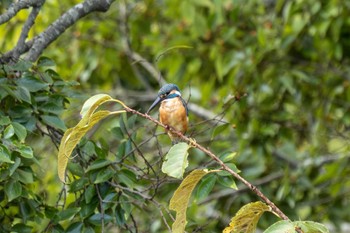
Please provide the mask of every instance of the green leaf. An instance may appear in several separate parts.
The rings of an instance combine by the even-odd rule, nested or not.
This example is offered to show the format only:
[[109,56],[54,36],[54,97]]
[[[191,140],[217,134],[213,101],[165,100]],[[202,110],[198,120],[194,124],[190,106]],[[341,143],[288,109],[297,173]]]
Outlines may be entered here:
[[73,181],[69,186],[69,192],[74,193],[72,192],[76,192],[83,189],[89,182],[89,179],[85,177],[78,179]]
[[264,231],[264,233],[278,233],[282,232],[287,233],[295,233],[295,225],[289,220],[284,220],[280,221],[277,221],[279,222],[275,223],[269,227],[269,228]]
[[225,130],[229,128],[230,124],[226,123],[227,124],[223,124],[216,127],[215,128],[213,131],[212,135],[211,136],[211,140],[213,140],[216,136],[220,134]]
[[5,184],[4,189],[7,196],[9,202],[15,199],[21,195],[22,193],[22,186],[19,182],[12,179],[10,181]]
[[66,230],[65,233],[81,233],[81,231],[83,227],[83,223],[81,222],[76,222],[72,223]]
[[91,216],[95,211],[98,206],[100,207],[99,205],[98,198],[96,198],[91,202],[89,203],[83,202],[80,204],[81,210],[79,212],[80,217],[84,219],[85,219]]
[[234,163],[225,163],[225,165],[226,165],[232,170],[237,173],[240,173],[241,172],[236,166]]
[[38,109],[43,112],[46,113],[50,113],[58,115],[58,114],[62,113],[63,109],[64,110],[62,106],[59,106],[58,104],[51,102],[47,102],[49,103],[46,103],[42,105],[38,106]]
[[95,161],[87,168],[86,172],[87,172],[99,169],[105,167],[110,166],[108,165],[112,164],[112,161],[104,159],[99,159]]
[[127,129],[125,123],[125,121],[124,121],[126,117],[125,115],[121,115],[119,118],[119,126],[121,130],[124,135],[128,135]]
[[37,64],[38,67],[45,67],[54,66],[56,65],[54,61],[51,59],[47,57],[42,56],[42,57],[39,58]]
[[14,132],[19,140],[19,141],[23,143],[27,135],[27,131],[25,127],[22,125],[16,122],[13,122],[12,125],[14,129]]
[[95,233],[95,230],[90,226],[84,226],[82,233]]
[[64,123],[59,117],[55,116],[48,115],[45,115],[41,116],[41,117],[44,123],[55,128],[63,130],[66,130],[66,127]]
[[219,181],[217,182],[224,186],[230,188],[237,190],[238,190],[238,188],[232,176],[231,175],[227,176],[222,176],[220,174],[217,181]]
[[32,63],[26,60],[24,60],[20,59],[15,65],[10,68],[14,71],[20,71],[22,72],[27,71],[32,67]]
[[[231,220],[229,226],[224,229],[222,233],[238,233],[242,232],[249,233],[254,233],[256,229],[256,226],[262,214],[266,211],[271,211],[270,207],[264,203],[260,201],[252,203],[250,203],[243,206],[236,214]],[[285,231],[281,231],[279,232],[283,232]]]
[[70,172],[74,175],[81,177],[84,175],[84,170],[80,164],[73,163],[69,163],[67,167]]
[[[19,166],[21,162],[21,159],[18,157],[16,157],[15,162],[12,164],[11,164],[9,169],[10,171],[9,175],[12,176],[13,174]],[[1,162],[1,158],[0,160]]]
[[11,232],[29,233],[31,233],[33,228],[33,227],[25,225],[26,224],[20,223],[15,224],[13,227],[12,225]]
[[123,183],[128,187],[133,188],[137,182],[137,179],[135,174],[131,171],[126,169],[122,169],[122,170],[118,172],[117,176],[121,183]]
[[49,219],[53,219],[56,214],[58,213],[58,209],[54,208],[56,207],[48,206],[46,204],[45,208],[44,213],[45,211],[45,216]]
[[17,90],[14,91],[16,98],[23,101],[28,103],[31,104],[31,96],[29,91],[26,87],[22,86],[18,86]]
[[97,213],[93,215],[88,219],[88,222],[96,226],[101,226],[102,224],[102,219],[104,219],[104,222],[105,224],[112,221],[113,219],[113,217],[107,214],[102,215],[101,213]]
[[8,139],[12,137],[15,133],[15,131],[13,125],[9,125],[5,128],[3,138],[6,139]]
[[57,214],[57,220],[60,221],[66,220],[71,218],[75,216],[81,209],[80,207],[72,207],[74,208],[70,208],[63,210]]
[[33,173],[34,172],[30,172],[19,169],[17,169],[18,179],[21,182],[25,184],[29,184],[34,182]]
[[39,79],[35,77],[31,76],[26,76],[17,80],[17,85],[26,87],[29,92],[36,92],[40,90],[47,89],[49,85],[50,84],[46,83]]
[[165,157],[165,161],[163,163],[162,168],[162,172],[172,177],[180,179],[182,178],[186,168],[187,168],[188,164],[188,160],[187,159],[188,155],[188,151],[190,147],[187,143],[181,142],[171,147],[169,151]]
[[115,211],[116,220],[116,224],[120,226],[124,225],[126,221],[125,216],[125,212],[121,206],[122,205],[117,205]]
[[96,191],[95,186],[91,185],[87,187],[84,193],[85,199],[86,204],[90,203],[95,195],[96,195]]
[[220,160],[224,162],[225,163],[229,162],[230,161],[236,156],[237,152],[227,152],[223,153],[223,154],[219,156]]
[[329,230],[322,224],[316,222],[310,221],[296,221],[294,222],[293,222],[296,226],[301,228],[301,230],[305,233],[329,233]]
[[33,151],[31,147],[25,145],[21,145],[15,150],[19,152],[22,157],[27,158],[33,158]]
[[6,147],[2,145],[0,145],[0,162],[10,163],[14,163],[10,158],[10,153],[7,147]]
[[215,174],[210,174],[206,176],[201,180],[201,181],[197,188],[196,199],[201,200],[202,200],[207,197],[210,192],[211,192],[216,182],[217,178]]
[[103,198],[103,206],[105,209],[109,208],[109,207],[114,205],[119,198],[118,196],[119,196],[116,192],[112,192],[108,194]]
[[122,140],[124,139],[124,135],[120,127],[113,127],[111,131],[116,138],[118,140]]
[[110,168],[106,168],[108,169],[104,169],[99,172],[98,173],[96,179],[94,180],[94,184],[96,184],[104,182],[110,179],[115,173],[115,171]]
[[11,122],[10,118],[7,116],[1,116],[0,119],[0,126],[2,126],[10,124]]

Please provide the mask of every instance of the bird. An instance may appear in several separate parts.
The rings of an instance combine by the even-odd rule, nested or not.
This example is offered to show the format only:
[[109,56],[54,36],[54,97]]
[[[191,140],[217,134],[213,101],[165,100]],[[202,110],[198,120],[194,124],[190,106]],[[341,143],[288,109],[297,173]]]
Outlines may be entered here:
[[[185,101],[182,97],[178,86],[172,83],[169,83],[162,86],[159,91],[157,97],[146,113],[149,114],[160,102],[159,113],[159,119],[161,123],[178,131],[185,135],[188,128],[188,110],[187,105]],[[176,134],[172,132],[167,128],[166,131],[171,140],[173,145],[181,141],[181,138]]]

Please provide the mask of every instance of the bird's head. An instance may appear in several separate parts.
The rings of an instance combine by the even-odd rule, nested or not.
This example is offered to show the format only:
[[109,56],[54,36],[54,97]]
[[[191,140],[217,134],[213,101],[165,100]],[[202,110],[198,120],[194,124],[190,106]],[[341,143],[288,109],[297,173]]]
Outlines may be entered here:
[[158,95],[156,99],[146,113],[149,114],[150,111],[155,108],[156,105],[164,100],[181,96],[181,93],[177,85],[173,84],[166,84],[162,86],[158,93]]

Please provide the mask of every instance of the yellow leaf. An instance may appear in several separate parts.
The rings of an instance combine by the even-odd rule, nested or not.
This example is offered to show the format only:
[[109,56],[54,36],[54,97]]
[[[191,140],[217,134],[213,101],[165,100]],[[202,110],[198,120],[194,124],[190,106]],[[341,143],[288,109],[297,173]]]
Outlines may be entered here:
[[113,100],[109,95],[105,94],[98,94],[91,97],[87,100],[84,103],[80,113],[82,119],[81,120],[78,124],[79,125],[82,127],[87,124],[88,121],[91,116],[96,110],[96,109],[104,103],[109,101],[113,101]]
[[[65,183],[65,172],[67,165],[69,159],[73,150],[79,142],[89,129],[90,129],[99,121],[107,116],[111,114],[111,112],[109,111],[99,111],[95,113],[88,119],[88,120],[86,125],[84,125],[80,124],[80,122],[74,127],[67,130],[62,138],[58,154],[58,175],[61,181]],[[87,119],[82,119],[81,121],[85,120]]]
[[90,129],[98,122],[102,119],[109,115],[114,114],[118,114],[126,111],[124,110],[120,110],[112,112],[105,110],[95,112],[98,107],[105,103],[109,101],[117,102],[125,108],[128,108],[124,103],[118,100],[113,98],[106,94],[98,94],[89,98],[84,104],[80,113],[82,118],[76,126],[71,128],[66,131],[61,140],[61,143],[59,147],[58,158],[58,175],[61,181],[65,183],[65,173],[68,161],[70,157],[73,150],[85,134]]
[[89,116],[102,104],[105,102],[112,100],[112,99],[109,95],[105,94],[98,94],[91,97],[87,100],[84,103],[80,113],[80,114],[83,119],[86,115]]
[[231,220],[229,226],[224,229],[222,233],[251,233],[255,232],[256,227],[257,223],[261,216],[265,211],[271,211],[271,208],[269,206],[262,202],[258,201],[259,202],[250,203],[242,207]]
[[202,177],[209,173],[213,172],[217,172],[217,170],[210,171],[202,170],[194,170],[185,178],[175,192],[172,198],[171,197],[169,208],[172,210],[176,211],[176,219],[172,226],[172,232],[175,233],[182,233],[184,232],[187,221],[186,220],[186,212],[189,200],[193,190]]

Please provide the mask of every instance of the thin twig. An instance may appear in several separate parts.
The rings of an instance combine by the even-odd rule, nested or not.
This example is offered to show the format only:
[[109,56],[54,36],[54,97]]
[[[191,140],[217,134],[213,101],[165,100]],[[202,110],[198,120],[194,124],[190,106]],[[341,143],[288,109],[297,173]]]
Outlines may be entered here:
[[285,220],[289,220],[289,218],[271,201],[255,186],[242,177],[237,173],[230,168],[213,153],[208,149],[195,142],[194,140],[185,136],[180,132],[177,131],[170,127],[163,124],[159,121],[146,114],[141,113],[137,111],[126,106],[125,105],[125,110],[133,114],[136,114],[151,121],[160,126],[171,131],[171,132],[175,134],[179,137],[185,142],[189,143],[192,147],[196,148],[202,151],[208,155],[221,166],[222,169],[228,172],[237,179],[239,180],[245,185],[252,191],[262,199],[265,203],[271,207],[272,211],[276,213],[281,219]]
[[[50,45],[54,41],[66,30],[83,17],[93,12],[106,12],[110,7],[114,0],[86,0],[82,2],[77,4],[71,8],[62,15],[57,19],[48,27],[42,32],[31,40],[27,41],[20,47],[9,51],[3,54],[0,58],[0,63],[6,63],[10,61],[13,57],[15,53],[19,53],[21,55],[28,52],[26,56],[25,60],[32,62],[36,61],[46,47]],[[33,6],[37,6],[38,2],[37,0],[27,0],[25,1],[19,1],[20,4],[15,4],[14,7],[8,10],[5,15],[0,15],[0,24],[1,24],[9,20],[22,9],[27,8]]]
[[97,194],[100,202],[101,216],[102,214],[101,219],[101,232],[103,233],[104,231],[104,211],[103,202],[104,202],[101,196],[98,185],[95,185],[96,191]]
[[28,0],[24,1],[18,1],[14,3],[12,3],[5,13],[1,14],[0,17],[0,25],[7,22],[17,15],[18,12],[24,9],[37,5],[38,0]]
[[171,232],[171,228],[168,223],[163,213],[162,208],[163,207],[172,220],[175,221],[174,217],[172,215],[168,209],[164,207],[152,197],[145,194],[140,191],[126,187],[110,182],[109,183],[109,184],[116,188],[127,191],[134,194],[138,195],[144,199],[149,201],[157,207],[162,218],[169,231],[170,232]]
[[39,0],[36,6],[33,6],[33,8],[31,12],[23,26],[22,29],[20,36],[18,40],[15,49],[14,47],[14,52],[13,59],[17,60],[21,54],[20,55],[20,51],[25,47],[25,42],[28,36],[28,34],[30,30],[34,24],[37,17],[39,13],[44,2],[44,1],[41,0],[40,2]]

